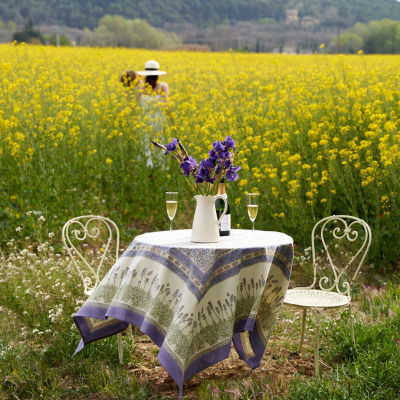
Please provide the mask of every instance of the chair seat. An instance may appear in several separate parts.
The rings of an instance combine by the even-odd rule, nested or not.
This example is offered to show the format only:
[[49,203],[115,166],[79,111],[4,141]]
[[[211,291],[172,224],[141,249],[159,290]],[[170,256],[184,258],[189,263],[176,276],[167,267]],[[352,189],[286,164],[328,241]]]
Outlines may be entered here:
[[286,293],[284,300],[285,304],[302,307],[330,308],[338,307],[348,305],[350,302],[350,298],[344,295],[334,292],[311,289],[289,289]]

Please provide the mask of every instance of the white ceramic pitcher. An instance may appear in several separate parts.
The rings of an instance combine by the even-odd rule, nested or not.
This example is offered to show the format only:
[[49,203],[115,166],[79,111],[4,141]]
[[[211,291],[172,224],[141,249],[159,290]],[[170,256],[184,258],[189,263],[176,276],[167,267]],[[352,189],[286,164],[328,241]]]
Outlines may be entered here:
[[[219,225],[227,210],[228,203],[225,197],[221,195],[210,196],[196,195],[195,198],[197,202],[192,227],[192,235],[191,240],[194,242],[208,243],[214,242],[218,242],[220,238],[219,233]],[[225,208],[219,219],[217,217],[215,205],[215,201],[219,198],[224,199]]]

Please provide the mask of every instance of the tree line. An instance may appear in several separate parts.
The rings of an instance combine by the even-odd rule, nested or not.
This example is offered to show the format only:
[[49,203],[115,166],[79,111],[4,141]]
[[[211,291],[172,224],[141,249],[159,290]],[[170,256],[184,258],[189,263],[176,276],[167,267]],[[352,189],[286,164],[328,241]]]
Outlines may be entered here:
[[394,0],[381,0],[377,1],[365,0],[109,0],[2,0],[0,4],[0,18],[4,23],[15,21],[20,25],[27,22],[30,17],[35,24],[58,24],[81,29],[88,28],[93,30],[98,26],[100,19],[106,15],[119,15],[129,19],[141,19],[156,27],[161,27],[168,23],[191,24],[197,27],[212,27],[225,23],[233,23],[237,21],[258,21],[264,18],[269,18],[275,21],[284,21],[287,8],[298,9],[300,17],[308,15],[320,19],[322,23],[332,26],[338,26],[344,29],[353,25],[357,22],[365,23],[372,19],[391,18],[395,20],[400,20],[400,4]]
[[[83,45],[118,47],[127,47],[157,49],[173,48],[182,44],[181,38],[177,34],[163,31],[152,26],[145,20],[137,19],[127,19],[121,16],[107,15],[100,19],[99,24],[93,31],[86,28],[78,44]],[[336,36],[330,41],[327,51],[331,53],[355,53],[362,51],[366,54],[400,54],[400,22],[388,19],[376,21],[371,21],[366,24],[358,23],[344,33]],[[266,36],[262,36],[263,32],[253,32],[254,47],[250,48],[246,45],[242,50],[261,52],[269,52],[280,46],[284,47],[287,40],[291,42],[296,41],[299,53],[301,48],[311,48],[315,50],[318,46],[317,38],[309,34],[305,36],[298,32],[294,39],[292,31],[282,32],[278,35],[272,31]],[[34,27],[32,20],[29,20],[22,30],[14,31],[12,39],[16,41],[37,44],[71,45],[70,39],[63,35],[57,35],[43,36],[39,30]],[[215,50],[224,50],[228,48],[235,48],[237,39],[229,29],[220,27],[209,34],[218,38],[220,43],[209,42],[207,48]],[[0,21],[0,30],[4,27]],[[270,47],[264,47],[266,42]]]
[[[127,19],[120,16],[115,16],[107,15],[100,19],[98,26],[92,31],[87,28],[84,31],[79,43],[81,45],[85,45],[109,47],[124,47],[156,49],[162,49],[182,44],[179,36],[173,33],[160,31],[143,20],[139,19]],[[31,19],[22,29],[13,33],[12,39],[17,42],[23,42],[33,44],[71,45],[71,43],[65,35],[58,35],[58,37],[54,34],[48,37],[41,34],[40,30],[35,28]]]
[[127,19],[121,16],[117,16],[106,15],[99,21],[99,25],[92,31],[86,28],[80,44],[85,45],[89,45],[115,47],[129,47],[155,49],[162,49],[176,45],[181,43],[179,36],[174,33],[167,32],[163,32],[150,25],[147,21],[140,19]]
[[346,32],[333,38],[329,46],[329,51],[339,53],[355,53],[362,51],[366,54],[396,54],[400,53],[400,22],[388,19],[370,21],[366,24],[358,23]]

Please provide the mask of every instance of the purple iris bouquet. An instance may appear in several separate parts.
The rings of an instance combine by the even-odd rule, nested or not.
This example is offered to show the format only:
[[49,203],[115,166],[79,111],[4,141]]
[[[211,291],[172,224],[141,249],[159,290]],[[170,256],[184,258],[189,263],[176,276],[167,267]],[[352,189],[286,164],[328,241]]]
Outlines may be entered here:
[[232,165],[235,152],[235,141],[228,135],[224,141],[216,141],[213,145],[212,149],[208,152],[208,159],[202,159],[199,164],[193,157],[189,155],[182,143],[178,139],[174,138],[165,146],[153,141],[152,142],[155,146],[164,150],[164,154],[169,154],[180,164],[180,173],[184,175],[190,186],[195,194],[206,195],[212,195],[216,194],[219,182],[224,178],[228,181],[234,181],[238,179],[238,172],[242,167]]

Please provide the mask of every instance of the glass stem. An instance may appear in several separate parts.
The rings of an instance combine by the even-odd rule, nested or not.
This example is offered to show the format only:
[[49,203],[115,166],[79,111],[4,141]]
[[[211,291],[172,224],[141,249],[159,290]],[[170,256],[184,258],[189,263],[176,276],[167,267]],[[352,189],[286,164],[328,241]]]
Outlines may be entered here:
[[252,231],[254,235],[254,222],[255,222],[253,219],[252,224]]
[[174,230],[173,229],[173,221],[174,220],[170,219],[170,231]]

